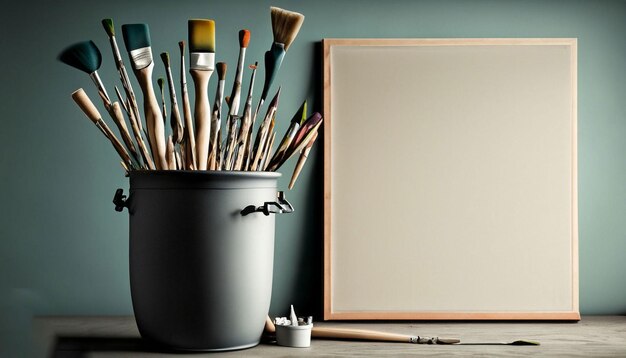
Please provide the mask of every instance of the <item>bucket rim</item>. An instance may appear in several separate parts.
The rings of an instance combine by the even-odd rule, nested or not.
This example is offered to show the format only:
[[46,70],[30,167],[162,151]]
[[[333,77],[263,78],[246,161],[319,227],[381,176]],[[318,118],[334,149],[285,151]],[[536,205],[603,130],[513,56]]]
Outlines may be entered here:
[[268,178],[266,179],[278,178],[283,175],[278,172],[256,171],[230,171],[200,170],[134,170],[129,173],[130,177],[137,176],[208,176],[218,178]]

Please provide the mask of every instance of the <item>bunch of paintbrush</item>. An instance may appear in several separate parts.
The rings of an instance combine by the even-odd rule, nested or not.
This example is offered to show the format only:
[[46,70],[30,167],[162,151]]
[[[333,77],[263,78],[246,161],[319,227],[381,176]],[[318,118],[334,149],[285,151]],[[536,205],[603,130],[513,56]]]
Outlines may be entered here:
[[[143,113],[146,124],[144,128],[138,102],[117,43],[113,22],[110,18],[101,21],[108,37],[116,67],[124,94],[115,86],[115,92],[119,102],[112,102],[97,72],[101,65],[102,57],[93,41],[78,43],[64,50],[59,57],[61,61],[88,74],[93,81],[104,106],[118,128],[122,142],[108,127],[82,88],[71,95],[80,107],[110,141],[120,157],[125,170],[208,170],[275,171],[297,152],[301,154],[290,184],[292,187],[317,136],[317,131],[323,119],[317,112],[306,120],[306,101],[293,118],[277,149],[273,152],[280,88],[268,106],[262,121],[255,127],[256,118],[265,101],[288,49],[296,37],[304,19],[304,15],[271,6],[270,10],[273,38],[272,46],[264,55],[265,77],[261,94],[256,109],[252,108],[254,83],[258,64],[249,66],[252,71],[243,113],[239,114],[245,58],[250,39],[250,30],[239,31],[239,56],[230,96],[225,96],[226,63],[215,63],[215,21],[206,19],[193,19],[188,22],[189,44],[189,71],[194,82],[195,102],[193,116],[188,92],[185,65],[185,42],[179,42],[180,54],[180,88],[182,100],[182,115],[179,109],[169,53],[161,53],[165,76],[158,79],[159,92],[155,94],[152,77],[154,66],[149,29],[147,24],[128,24],[121,27],[133,71],[143,94]],[[208,97],[209,80],[216,69],[218,74],[216,94],[212,109]],[[166,122],[168,115],[165,90],[169,91],[170,134],[166,136]],[[226,136],[222,138],[222,112],[227,114],[224,129]],[[225,100],[229,111],[223,111],[222,104]],[[128,127],[124,113],[133,132]]]

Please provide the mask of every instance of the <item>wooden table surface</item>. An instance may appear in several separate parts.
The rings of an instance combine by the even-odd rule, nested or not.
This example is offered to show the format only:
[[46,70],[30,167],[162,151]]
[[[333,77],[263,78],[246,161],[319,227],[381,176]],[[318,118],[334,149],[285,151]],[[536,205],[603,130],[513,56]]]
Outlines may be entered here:
[[[466,343],[475,342],[510,342],[521,339],[539,341],[541,346],[430,345],[345,341],[313,340],[310,348],[288,348],[269,343],[263,343],[253,348],[234,352],[193,354],[194,357],[291,357],[295,356],[328,357],[363,356],[375,357],[386,356],[430,356],[439,357],[468,356],[514,356],[531,355],[554,357],[626,357],[626,316],[584,316],[579,323],[547,322],[410,322],[375,323],[315,322],[320,326],[347,327],[426,336],[438,336],[444,338],[457,338]],[[66,357],[168,357],[181,355],[153,351],[142,342],[133,317],[35,317],[33,324],[33,335],[38,356],[59,358]]]

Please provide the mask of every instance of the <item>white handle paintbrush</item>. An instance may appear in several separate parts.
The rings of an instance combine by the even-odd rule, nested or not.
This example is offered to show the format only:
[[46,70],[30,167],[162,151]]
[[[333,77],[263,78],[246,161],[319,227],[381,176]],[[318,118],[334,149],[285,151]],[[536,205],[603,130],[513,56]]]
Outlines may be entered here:
[[156,167],[160,170],[167,169],[166,150],[163,119],[154,91],[152,80],[152,74],[154,66],[148,24],[128,24],[122,26],[122,30],[125,44],[130,56],[135,75],[139,83],[143,93],[144,101],[144,109],[148,133],[148,137],[155,161]]
[[195,89],[195,113],[196,135],[196,149],[197,169],[206,171],[207,167],[210,137],[210,106],[208,98],[208,84],[215,67],[215,23],[213,20],[199,19],[193,19],[188,21],[188,30],[190,53],[190,73],[194,81]]

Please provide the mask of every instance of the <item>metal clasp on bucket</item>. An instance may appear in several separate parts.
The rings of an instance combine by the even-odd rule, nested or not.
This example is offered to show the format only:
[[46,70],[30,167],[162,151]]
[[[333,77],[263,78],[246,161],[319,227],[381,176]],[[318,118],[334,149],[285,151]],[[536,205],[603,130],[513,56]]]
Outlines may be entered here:
[[120,188],[116,190],[113,200],[114,205],[115,203],[115,210],[119,212],[123,211],[124,207],[128,207],[128,203],[127,196],[123,194],[123,189]]
[[246,207],[241,211],[241,215],[244,216],[256,212],[261,212],[267,216],[271,213],[277,214],[284,213],[290,213],[295,210],[291,204],[286,200],[285,195],[283,191],[279,191],[277,195],[277,201],[271,202],[266,202],[261,206],[257,207],[254,205],[250,205]]

